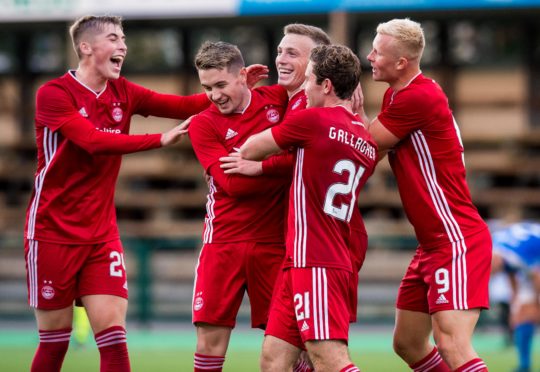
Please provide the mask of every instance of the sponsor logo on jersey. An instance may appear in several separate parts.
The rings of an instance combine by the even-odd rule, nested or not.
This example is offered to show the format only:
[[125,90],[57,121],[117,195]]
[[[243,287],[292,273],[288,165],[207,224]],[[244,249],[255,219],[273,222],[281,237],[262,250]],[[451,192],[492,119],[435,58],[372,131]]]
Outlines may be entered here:
[[270,108],[267,112],[266,114],[267,120],[271,122],[272,123],[276,123],[278,122],[280,118],[280,114],[279,113],[276,109],[272,108]]
[[120,134],[121,132],[121,130],[120,129],[108,128],[97,128],[96,126],[96,129],[103,132],[108,133]]
[[441,294],[437,300],[436,299],[436,304],[445,304],[449,303],[449,302],[444,295],[445,294]]
[[114,107],[112,111],[112,115],[113,119],[117,122],[119,122],[122,120],[123,116],[123,110],[119,107]]
[[302,102],[303,100],[304,99],[300,98],[298,99],[297,99],[293,105],[292,104],[291,110],[295,110]]
[[48,300],[52,299],[55,295],[55,291],[53,287],[50,285],[48,284],[52,284],[52,281],[44,281],[44,283],[47,283],[42,287],[41,291],[42,297],[47,300]]
[[238,135],[238,133],[232,129],[230,127],[227,131],[225,138],[225,140],[228,140]]
[[83,117],[87,118],[89,116],[87,112],[86,111],[85,107],[82,107],[79,111],[80,115]]
[[309,326],[306,321],[304,321],[301,328],[301,332],[305,332],[305,331],[309,330]]

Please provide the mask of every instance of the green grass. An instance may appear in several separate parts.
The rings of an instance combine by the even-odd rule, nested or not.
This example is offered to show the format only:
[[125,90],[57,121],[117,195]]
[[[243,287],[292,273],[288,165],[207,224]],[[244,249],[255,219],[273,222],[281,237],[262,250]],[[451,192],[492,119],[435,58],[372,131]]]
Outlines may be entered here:
[[[193,352],[195,342],[194,331],[188,328],[175,330],[161,330],[157,331],[139,330],[129,330],[128,338],[132,370],[144,372],[193,371]],[[391,335],[389,330],[379,331],[364,331],[355,329],[351,334],[350,347],[353,360],[364,372],[397,372],[410,370],[391,352]],[[0,331],[0,371],[7,372],[28,371],[37,341],[36,332],[32,330],[10,331]],[[223,371],[238,372],[258,370],[258,357],[262,336],[261,332],[243,329],[234,331],[225,366]],[[502,337],[496,333],[478,333],[475,337],[475,346],[488,365],[490,372],[509,372],[515,367],[516,359],[513,349],[503,348]],[[64,363],[63,372],[94,372],[99,370],[99,353],[91,339],[87,346],[80,348],[71,346]],[[534,365],[537,371],[540,365],[540,346],[536,343],[534,352],[535,356]]]

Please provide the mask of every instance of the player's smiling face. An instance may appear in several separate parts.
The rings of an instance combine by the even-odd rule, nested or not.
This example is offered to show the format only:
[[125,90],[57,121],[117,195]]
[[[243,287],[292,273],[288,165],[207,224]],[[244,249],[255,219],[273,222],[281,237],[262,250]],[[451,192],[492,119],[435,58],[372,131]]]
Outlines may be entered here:
[[278,73],[278,83],[285,88],[290,94],[296,92],[302,85],[305,79],[305,73],[311,51],[316,45],[312,39],[304,35],[292,34],[288,34],[283,37],[277,49],[276,66]]
[[377,34],[375,38],[374,38],[372,51],[368,54],[367,58],[371,64],[372,68],[372,76],[374,81],[382,81],[391,83],[399,78],[397,67],[399,60],[396,51],[394,38],[392,36],[381,34]]
[[120,26],[112,24],[104,24],[102,30],[93,35],[89,35],[86,41],[81,42],[81,50],[88,59],[89,65],[95,72],[105,79],[116,79],[120,76],[121,68],[127,53],[127,47],[125,43],[125,36]]
[[246,106],[249,101],[250,93],[246,83],[246,71],[244,67],[237,71],[233,68],[230,71],[227,69],[213,69],[197,70],[201,84],[204,89],[206,94],[209,99],[219,110],[223,114],[229,114],[242,111]]

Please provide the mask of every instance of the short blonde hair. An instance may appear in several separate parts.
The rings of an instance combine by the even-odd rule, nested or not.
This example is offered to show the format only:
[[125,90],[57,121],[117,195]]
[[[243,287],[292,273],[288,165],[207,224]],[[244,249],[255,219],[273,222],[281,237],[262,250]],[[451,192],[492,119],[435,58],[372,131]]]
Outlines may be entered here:
[[387,35],[393,37],[397,42],[398,54],[409,59],[416,59],[420,60],[425,46],[425,39],[423,30],[420,24],[409,19],[405,18],[406,19],[393,19],[387,22],[379,24],[376,30],[377,34]]

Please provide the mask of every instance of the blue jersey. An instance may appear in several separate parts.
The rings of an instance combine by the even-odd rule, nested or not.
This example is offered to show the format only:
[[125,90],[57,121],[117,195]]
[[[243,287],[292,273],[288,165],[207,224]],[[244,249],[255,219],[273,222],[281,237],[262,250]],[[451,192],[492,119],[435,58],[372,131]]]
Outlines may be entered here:
[[497,231],[492,234],[494,251],[500,253],[503,257],[506,267],[512,271],[524,271],[526,272],[535,267],[540,268],[540,224],[527,222],[516,223]]

